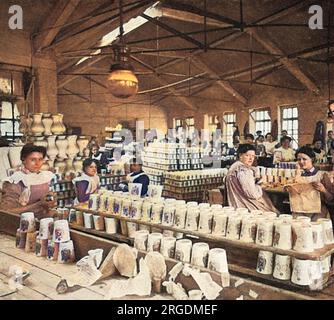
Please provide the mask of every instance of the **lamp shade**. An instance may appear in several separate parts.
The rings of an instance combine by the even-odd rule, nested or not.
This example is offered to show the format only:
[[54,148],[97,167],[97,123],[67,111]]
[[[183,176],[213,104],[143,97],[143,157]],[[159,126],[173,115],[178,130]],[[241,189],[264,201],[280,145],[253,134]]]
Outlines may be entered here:
[[123,68],[125,69],[117,69],[111,71],[108,77],[108,85],[113,96],[120,98],[128,98],[134,95],[138,92],[138,80],[135,74],[131,70]]

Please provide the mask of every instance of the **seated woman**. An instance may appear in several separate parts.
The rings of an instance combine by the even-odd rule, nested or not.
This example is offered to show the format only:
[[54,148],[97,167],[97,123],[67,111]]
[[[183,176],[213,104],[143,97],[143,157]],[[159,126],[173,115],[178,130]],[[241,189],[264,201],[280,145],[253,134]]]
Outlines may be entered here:
[[23,165],[20,171],[15,172],[13,175],[4,180],[2,190],[2,196],[0,206],[0,210],[7,211],[20,214],[26,212],[34,212],[36,218],[42,218],[49,215],[49,209],[55,207],[57,202],[53,193],[54,199],[48,202],[49,188],[54,175],[51,171],[40,171],[46,155],[46,147],[36,146],[28,144],[22,148],[20,156]]
[[291,137],[287,136],[283,136],[280,140],[281,147],[278,148],[274,150],[274,159],[275,163],[280,162],[290,162],[295,160],[295,152],[290,146],[292,140]]
[[253,165],[255,158],[255,146],[250,144],[243,144],[239,146],[238,153],[239,160],[232,165],[229,170],[226,178],[226,182],[228,201],[229,205],[238,208],[246,208],[250,210],[257,210],[277,212],[277,210],[274,206],[269,198],[263,191],[260,185],[261,181],[256,181],[255,176],[256,169]]
[[124,192],[128,192],[129,190],[128,184],[130,183],[134,183],[141,184],[142,186],[141,193],[141,197],[147,196],[146,195],[148,191],[148,187],[150,183],[150,180],[146,173],[144,172],[142,168],[142,164],[136,161],[138,160],[134,159],[133,158],[130,168],[131,173],[127,176],[127,181],[122,183],[119,185],[119,189]]
[[81,203],[89,201],[89,196],[97,191],[100,185],[100,179],[97,173],[97,168],[98,166],[95,160],[91,159],[85,159],[83,163],[83,172],[81,176],[74,179],[72,181],[75,187],[77,198],[76,196],[75,203]]
[[305,181],[311,183],[315,189],[321,193],[321,197],[322,203],[321,208],[321,212],[312,214],[311,216],[307,214],[301,214],[293,213],[294,216],[305,215],[310,217],[314,222],[318,218],[323,218],[327,216],[328,212],[327,208],[324,203],[330,203],[333,199],[333,194],[328,190],[332,190],[332,185],[330,180],[327,174],[324,174],[314,167],[314,163],[316,158],[315,154],[311,147],[304,146],[296,151],[298,164],[302,171],[301,175]]

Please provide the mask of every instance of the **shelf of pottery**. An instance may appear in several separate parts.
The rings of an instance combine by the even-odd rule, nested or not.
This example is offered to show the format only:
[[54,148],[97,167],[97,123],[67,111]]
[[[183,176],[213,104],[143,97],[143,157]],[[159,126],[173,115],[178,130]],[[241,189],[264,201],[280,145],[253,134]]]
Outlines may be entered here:
[[67,218],[65,217],[56,216],[56,218],[49,218],[41,219],[38,227],[33,212],[21,213],[20,220],[20,226],[17,231],[16,240],[16,247],[25,250],[25,252],[33,252],[39,257],[44,257],[51,261],[54,261],[60,263],[71,263],[75,261],[75,256],[73,243],[70,237],[70,233],[69,224]]
[[299,217],[293,220],[291,215],[281,215],[277,217],[276,213],[255,210],[249,211],[244,208],[223,207],[219,205],[211,205],[206,203],[188,202],[181,200],[158,198],[149,198],[143,199],[131,196],[127,193],[117,192],[105,192],[92,195],[88,204],[82,204],[75,207],[77,213],[81,218],[77,219],[76,223],[88,231],[95,228],[102,234],[119,233],[119,225],[123,226],[120,231],[124,233],[124,222],[127,227],[127,235],[131,238],[135,238],[136,231],[145,230],[153,233],[162,232],[164,236],[173,237],[180,239],[186,235],[219,247],[223,247],[227,252],[230,270],[240,273],[279,287],[300,288],[311,290],[320,290],[331,282],[331,257],[334,252],[334,240],[332,223],[330,219],[320,219],[316,222],[311,222],[308,217]]
[[87,147],[89,140],[87,136],[65,135],[66,129],[63,123],[63,114],[38,113],[27,116],[21,116],[20,131],[22,133],[28,138],[28,140],[39,146],[43,146],[47,148],[47,153],[48,161],[43,165],[42,170],[48,170],[51,168],[55,168],[58,173],[63,174],[66,172],[82,172],[82,162],[84,158],[89,156],[89,151]]
[[164,197],[173,198],[180,200],[194,201],[197,200],[202,201],[205,195],[206,191],[218,188],[220,186],[223,184],[223,180],[227,173],[227,169],[205,169],[201,170],[192,170],[186,171],[168,172],[164,173],[163,194]]
[[200,148],[188,147],[184,144],[176,143],[168,143],[154,142],[145,147],[142,153],[143,169],[149,176],[151,181],[157,183],[163,180],[163,173],[171,171],[196,170],[203,169],[203,165],[201,159],[201,152]]

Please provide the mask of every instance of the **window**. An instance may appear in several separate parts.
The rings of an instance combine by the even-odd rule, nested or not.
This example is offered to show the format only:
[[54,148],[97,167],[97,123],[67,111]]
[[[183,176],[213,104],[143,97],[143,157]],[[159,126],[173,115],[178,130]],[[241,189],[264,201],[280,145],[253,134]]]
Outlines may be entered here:
[[211,137],[212,135],[217,129],[219,122],[218,116],[216,115],[210,115],[212,116],[208,116],[208,127]]
[[253,119],[254,125],[254,133],[258,131],[261,131],[263,136],[264,135],[271,131],[271,119],[269,111],[269,109],[261,109],[259,110],[255,110],[250,114],[251,118],[252,121]]
[[14,87],[13,79],[0,78],[0,93],[1,97],[0,102],[1,113],[0,122],[0,128],[1,136],[5,136],[9,140],[13,140],[17,137],[23,135],[19,131],[19,112],[17,106],[14,102],[10,102],[7,96],[11,95],[12,91]]
[[194,119],[193,117],[189,117],[184,120],[185,121],[186,131],[186,137],[191,139],[193,136],[194,131],[195,127],[194,123]]
[[227,143],[229,147],[233,147],[233,135],[234,131],[233,128],[236,124],[236,114],[234,113],[225,113],[223,117],[223,141]]
[[177,134],[180,138],[184,127],[185,129],[186,138],[192,138],[193,133],[195,128],[194,122],[194,118],[192,117],[187,117],[189,118],[179,119],[174,119],[174,126]]
[[298,109],[295,105],[291,107],[281,107],[281,117],[282,121],[281,126],[281,130],[286,130],[288,133],[288,137],[289,135],[292,139],[292,143],[291,143],[293,148],[296,149],[298,148],[298,130],[299,126],[298,119]]

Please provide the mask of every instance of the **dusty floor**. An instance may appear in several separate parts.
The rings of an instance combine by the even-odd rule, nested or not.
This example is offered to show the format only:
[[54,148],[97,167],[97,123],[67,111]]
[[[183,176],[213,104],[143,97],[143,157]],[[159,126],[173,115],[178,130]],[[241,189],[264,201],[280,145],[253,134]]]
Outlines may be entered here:
[[[0,234],[0,300],[103,300],[109,286],[109,279],[101,281],[94,285],[88,288],[80,288],[72,292],[68,292],[65,294],[57,294],[56,289],[57,285],[61,279],[72,273],[75,273],[76,269],[75,264],[67,265],[60,264],[53,261],[49,261],[44,258],[35,256],[33,253],[27,253],[23,250],[15,248],[15,238],[4,234]],[[24,285],[20,288],[15,290],[10,284],[10,279],[8,276],[8,271],[10,267],[15,265],[19,266],[24,270],[30,271],[31,275],[24,281]],[[153,295],[148,297],[128,296],[122,298],[127,300],[148,299],[160,300],[161,299],[171,299],[170,295]]]

